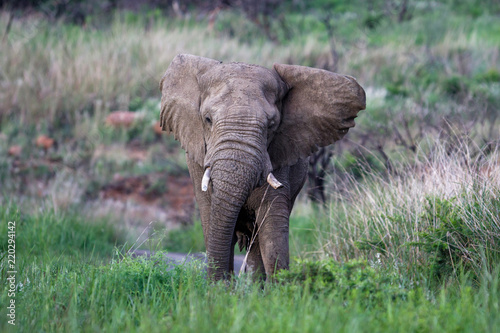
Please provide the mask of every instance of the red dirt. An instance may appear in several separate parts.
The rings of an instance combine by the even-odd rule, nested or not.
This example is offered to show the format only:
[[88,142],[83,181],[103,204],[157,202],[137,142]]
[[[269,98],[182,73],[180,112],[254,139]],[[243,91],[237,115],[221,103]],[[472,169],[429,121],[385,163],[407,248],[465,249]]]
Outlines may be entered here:
[[119,175],[115,176],[113,180],[102,188],[99,195],[101,199],[110,199],[123,202],[131,200],[143,206],[151,206],[152,209],[164,209],[170,211],[170,217],[177,222],[186,223],[191,222],[192,216],[195,208],[194,191],[190,178],[187,176],[166,176],[159,173],[145,175],[128,177],[123,177]]

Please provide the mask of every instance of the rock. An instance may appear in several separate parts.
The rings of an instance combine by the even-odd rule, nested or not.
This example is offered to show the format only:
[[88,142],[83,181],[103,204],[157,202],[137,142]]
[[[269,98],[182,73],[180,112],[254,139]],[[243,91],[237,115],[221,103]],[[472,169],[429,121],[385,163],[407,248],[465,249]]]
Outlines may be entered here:
[[153,124],[153,128],[154,132],[158,135],[163,135],[161,134],[165,132],[163,132],[159,121],[158,121]]
[[14,145],[10,147],[9,147],[8,151],[8,155],[16,157],[21,155],[22,147],[18,145]]
[[45,135],[40,135],[35,141],[35,145],[40,148],[47,150],[52,147],[54,146],[55,140]]

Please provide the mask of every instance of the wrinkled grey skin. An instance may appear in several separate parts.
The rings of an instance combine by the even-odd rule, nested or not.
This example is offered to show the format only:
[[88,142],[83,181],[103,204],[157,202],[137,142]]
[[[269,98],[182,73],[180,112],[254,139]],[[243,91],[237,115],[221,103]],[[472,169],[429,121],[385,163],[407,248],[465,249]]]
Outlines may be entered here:
[[[289,218],[295,199],[305,182],[309,156],[321,147],[341,139],[354,124],[354,119],[359,111],[365,108],[365,92],[354,78],[308,67],[276,64],[273,69],[241,63],[223,63],[211,59],[190,55],[177,55],[159,83],[162,92],[161,111],[161,125],[164,130],[172,133],[186,151],[188,166],[200,212],[209,263],[208,274],[212,280],[227,279],[233,271],[234,249],[236,243],[248,249],[253,232],[259,230],[249,252],[247,270],[268,276],[281,269],[289,269]],[[207,166],[212,171],[208,191],[201,191],[202,177]],[[265,181],[270,171],[283,184],[282,188],[274,189]]]

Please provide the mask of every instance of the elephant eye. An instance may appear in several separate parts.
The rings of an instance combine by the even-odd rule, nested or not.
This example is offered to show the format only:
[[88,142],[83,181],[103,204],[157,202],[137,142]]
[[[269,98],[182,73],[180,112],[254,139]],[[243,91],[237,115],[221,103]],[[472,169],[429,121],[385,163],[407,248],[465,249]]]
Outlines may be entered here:
[[268,127],[270,130],[274,125],[275,123],[273,119],[272,121],[269,122]]
[[206,117],[205,120],[210,126],[212,123],[212,121],[210,117]]

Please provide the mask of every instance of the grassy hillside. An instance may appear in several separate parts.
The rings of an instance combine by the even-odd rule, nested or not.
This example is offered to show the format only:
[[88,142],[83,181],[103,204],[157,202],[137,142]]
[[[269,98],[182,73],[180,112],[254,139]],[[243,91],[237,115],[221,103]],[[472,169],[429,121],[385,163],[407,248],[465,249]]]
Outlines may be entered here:
[[[450,5],[439,3],[415,12],[411,20],[399,23],[383,18],[377,25],[367,27],[363,18],[366,13],[342,11],[334,16],[335,30],[326,30],[323,17],[314,11],[304,14],[293,12],[286,16],[290,38],[278,43],[267,40],[242,16],[233,12],[221,12],[212,28],[204,21],[163,17],[160,12],[138,15],[126,12],[116,14],[107,25],[90,23],[83,27],[48,21],[35,15],[13,19],[9,34],[5,36],[0,61],[2,88],[0,95],[0,154],[3,158],[0,171],[7,192],[33,192],[31,177],[44,179],[49,190],[54,183],[73,183],[70,194],[76,204],[93,196],[115,174],[126,176],[143,175],[155,171],[186,172],[185,164],[176,158],[165,160],[164,156],[174,153],[178,146],[169,138],[158,138],[150,127],[158,119],[159,101],[158,80],[176,53],[186,52],[227,61],[243,61],[271,67],[274,62],[298,64],[330,69],[356,76],[367,92],[367,110],[361,113],[356,130],[349,134],[348,139],[336,145],[336,167],[328,172],[344,169],[358,173],[357,161],[366,160],[375,170],[382,171],[401,160],[416,158],[416,148],[429,137],[450,138],[467,134],[480,148],[488,144],[492,150],[499,137],[500,77],[498,51],[500,25],[496,16],[487,11],[478,16],[471,16]],[[136,111],[138,120],[129,129],[113,128],[105,125],[105,117],[114,110]],[[54,139],[57,145],[47,152],[36,146],[33,141],[42,134]],[[130,150],[140,146],[145,157],[137,164]],[[0,31],[8,24],[9,13],[1,12]],[[20,150],[13,164],[8,150],[17,145]],[[121,151],[120,155],[101,154],[103,150]],[[22,190],[19,183],[29,183]],[[254,36],[246,41],[242,36]]]
[[[490,332],[500,325],[499,307],[500,277],[500,56],[500,24],[498,8],[491,2],[464,1],[411,2],[410,15],[399,21],[397,11],[386,14],[375,0],[374,9],[341,1],[311,1],[300,10],[285,1],[284,14],[271,21],[274,41],[240,11],[222,10],[211,25],[205,14],[173,18],[155,10],[145,13],[117,12],[104,22],[100,16],[88,17],[84,25],[47,20],[41,13],[14,17],[8,30],[9,12],[0,12],[0,33],[4,31],[0,54],[0,274],[4,282],[8,276],[8,221],[16,221],[16,284],[17,324],[21,331],[267,331],[455,331]],[[204,251],[200,223],[191,224],[192,208],[174,224],[184,226],[172,231],[174,217],[165,213],[165,207],[183,208],[185,203],[172,200],[186,191],[187,172],[182,150],[174,140],[152,130],[159,113],[158,82],[174,55],[184,52],[226,61],[242,61],[271,67],[275,62],[314,66],[355,76],[367,92],[367,107],[346,139],[334,146],[332,162],[326,169],[328,202],[321,206],[301,197],[291,219],[292,271],[280,273],[275,282],[263,286],[242,275],[228,285],[207,283],[203,269],[196,263],[169,270],[160,253],[150,260],[133,258],[127,251],[140,246],[153,250]],[[133,111],[136,118],[130,126],[110,126],[105,117],[117,110]],[[1,305],[9,303],[9,284],[2,284],[0,295]],[[38,142],[42,134],[55,141],[48,147]],[[15,331],[3,319],[0,331]]]

